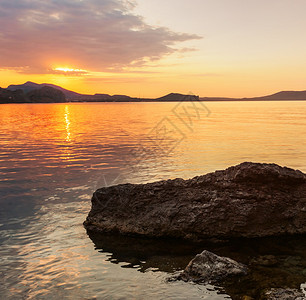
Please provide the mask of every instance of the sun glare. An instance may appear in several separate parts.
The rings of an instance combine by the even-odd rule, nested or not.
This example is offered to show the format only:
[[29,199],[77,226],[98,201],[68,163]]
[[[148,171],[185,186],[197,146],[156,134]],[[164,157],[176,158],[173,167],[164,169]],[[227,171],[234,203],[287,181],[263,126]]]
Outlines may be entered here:
[[89,71],[81,69],[77,69],[62,67],[56,67],[58,68],[54,68],[53,70],[63,72],[68,72],[66,73],[72,72],[77,73],[75,72],[80,73],[86,73]]

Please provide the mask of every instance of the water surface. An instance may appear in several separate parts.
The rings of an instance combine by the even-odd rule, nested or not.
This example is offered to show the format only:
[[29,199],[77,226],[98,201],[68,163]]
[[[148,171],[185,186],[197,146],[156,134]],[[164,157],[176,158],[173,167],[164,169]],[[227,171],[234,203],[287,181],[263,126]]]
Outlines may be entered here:
[[220,294],[213,287],[167,281],[168,277],[180,270],[199,249],[192,247],[173,247],[181,250],[168,255],[158,250],[166,246],[156,245],[151,256],[138,253],[135,249],[125,256],[118,249],[126,245],[108,239],[98,243],[89,238],[82,225],[90,208],[90,196],[96,188],[125,182],[140,183],[177,177],[188,178],[247,161],[276,163],[306,172],[306,102],[299,101],[283,102],[144,103],[46,104],[9,104],[0,106],[0,255],[0,299],[56,299],[63,298],[86,299],[122,299],[126,298],[141,299],[147,298],[162,299],[225,299],[226,295]]

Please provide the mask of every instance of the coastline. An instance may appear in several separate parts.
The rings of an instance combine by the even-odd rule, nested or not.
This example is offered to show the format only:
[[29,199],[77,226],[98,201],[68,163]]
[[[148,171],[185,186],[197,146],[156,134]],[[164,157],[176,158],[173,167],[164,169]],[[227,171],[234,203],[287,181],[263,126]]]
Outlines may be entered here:
[[[193,102],[196,100],[179,100],[159,101],[155,100],[157,99],[154,99],[150,100],[145,100],[123,101],[106,101],[108,100],[102,101],[77,101],[55,102],[18,102],[0,103],[0,105],[3,104],[59,104],[90,103],[164,103],[185,102]],[[298,101],[299,102],[306,101],[306,99],[289,99],[269,100],[258,100],[260,99],[252,100],[239,99],[235,100],[236,99],[228,100],[210,100],[204,99],[206,100],[204,100],[200,99],[195,101],[204,102],[294,102]]]

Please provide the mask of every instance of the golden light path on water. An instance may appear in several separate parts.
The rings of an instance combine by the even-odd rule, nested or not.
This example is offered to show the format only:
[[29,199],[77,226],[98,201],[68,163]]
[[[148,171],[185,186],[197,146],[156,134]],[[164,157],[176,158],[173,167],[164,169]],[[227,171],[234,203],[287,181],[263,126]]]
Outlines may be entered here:
[[69,115],[70,117],[69,112],[69,107],[67,104],[65,107],[65,114],[66,130],[67,133],[66,138],[66,142],[70,142],[70,138],[71,134],[70,129],[70,122]]

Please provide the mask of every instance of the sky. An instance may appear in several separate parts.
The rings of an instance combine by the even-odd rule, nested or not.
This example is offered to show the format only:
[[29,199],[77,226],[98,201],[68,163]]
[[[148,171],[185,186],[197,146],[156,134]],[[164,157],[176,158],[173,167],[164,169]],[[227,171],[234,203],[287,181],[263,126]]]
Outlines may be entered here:
[[0,87],[6,87],[11,84],[20,84],[30,80],[39,83],[52,83],[77,92],[92,94],[97,93],[124,94],[136,97],[157,97],[172,92],[204,96],[237,97],[248,97],[265,95],[284,90],[306,90],[306,40],[305,36],[306,22],[305,14],[306,8],[305,0],[166,0],[0,0]]

